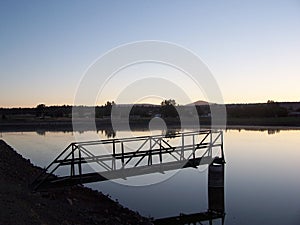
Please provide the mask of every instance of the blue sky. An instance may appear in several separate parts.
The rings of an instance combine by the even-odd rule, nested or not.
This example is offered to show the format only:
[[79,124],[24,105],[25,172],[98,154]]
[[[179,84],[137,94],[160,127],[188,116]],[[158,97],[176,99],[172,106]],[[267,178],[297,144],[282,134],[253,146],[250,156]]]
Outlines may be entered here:
[[[175,43],[185,47],[197,54],[209,67],[218,83],[226,103],[241,102],[265,102],[269,99],[280,101],[300,101],[300,1],[293,0],[279,1],[213,1],[70,1],[10,1],[2,0],[0,4],[0,107],[25,106],[35,106],[40,103],[44,103],[48,105],[67,104],[72,104],[76,88],[83,74],[92,62],[107,51],[119,45],[129,42],[144,40],[160,40]],[[108,100],[114,100],[114,95],[108,96]],[[192,100],[198,100],[196,96],[192,96]]]

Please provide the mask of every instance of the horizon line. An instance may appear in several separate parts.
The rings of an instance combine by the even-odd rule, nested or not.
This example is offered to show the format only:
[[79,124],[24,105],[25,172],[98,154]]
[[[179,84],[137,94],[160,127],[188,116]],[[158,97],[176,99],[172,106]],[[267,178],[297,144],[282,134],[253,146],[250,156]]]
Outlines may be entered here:
[[[63,106],[80,107],[91,107],[104,106],[105,104],[105,103],[101,105],[98,104],[94,105],[83,105],[63,104],[52,104],[48,105],[44,103],[39,103],[34,106],[0,106],[0,109],[7,109],[26,108],[35,108],[39,105],[43,104],[47,107],[59,107]],[[185,106],[193,104],[200,101],[205,102],[208,104],[220,104],[231,105],[238,104],[236,105],[249,104],[266,104],[269,102],[246,102],[240,103],[242,102],[218,103],[211,103],[206,101],[200,100],[197,101],[185,104],[178,104],[178,106]],[[116,105],[147,105],[160,106],[160,104],[150,103],[116,103]],[[275,103],[300,103],[300,100],[296,101],[277,101],[269,100],[272,101]],[[112,102],[114,101],[110,101],[108,102]]]

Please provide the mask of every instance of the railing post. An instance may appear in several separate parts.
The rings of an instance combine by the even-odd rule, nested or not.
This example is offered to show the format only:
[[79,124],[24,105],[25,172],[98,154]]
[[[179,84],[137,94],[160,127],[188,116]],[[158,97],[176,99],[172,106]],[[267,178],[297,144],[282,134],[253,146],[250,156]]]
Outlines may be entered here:
[[114,158],[116,153],[115,144],[115,140],[113,140],[113,156]]
[[[152,151],[152,139],[150,135],[149,140],[150,146],[150,150],[148,152],[148,165],[151,165],[152,163],[152,153],[151,155]],[[155,139],[154,142],[155,144]]]
[[193,144],[192,142],[193,148],[192,147],[193,150],[193,159],[195,159],[195,150],[196,152],[195,145],[195,134],[192,135],[193,139],[192,138]]
[[117,169],[116,168],[116,162],[115,158],[116,150],[115,145],[115,141],[113,138],[113,151],[112,166],[113,170]]
[[82,173],[82,164],[81,160],[82,162],[81,153],[81,149],[79,145],[78,147],[78,152],[79,158],[78,169],[80,177],[80,181],[81,183]]
[[182,135],[182,143],[181,154],[182,155],[180,156],[182,161],[184,158],[184,146],[185,148],[184,144],[185,146],[184,137],[184,133],[182,133],[181,137]]
[[121,159],[122,163],[122,166],[124,166],[124,145],[122,141],[121,143],[121,147],[122,155]]
[[161,145],[162,138],[160,138],[160,154],[159,152],[160,163],[162,163],[162,143]]
[[224,150],[223,145],[223,131],[220,131],[221,135],[220,134],[221,138],[221,147],[222,161],[225,162]]
[[148,166],[152,165],[152,155],[150,150],[148,153]]
[[76,148],[75,144],[72,144],[72,149],[71,158],[72,156],[71,161],[71,166],[70,170],[71,168],[70,175],[71,177],[75,175],[75,169],[74,165],[75,167],[74,162],[74,156],[75,146]]
[[209,150],[208,155],[211,156],[212,156],[212,146],[213,138],[213,134],[212,130],[208,131],[210,132],[210,137]]

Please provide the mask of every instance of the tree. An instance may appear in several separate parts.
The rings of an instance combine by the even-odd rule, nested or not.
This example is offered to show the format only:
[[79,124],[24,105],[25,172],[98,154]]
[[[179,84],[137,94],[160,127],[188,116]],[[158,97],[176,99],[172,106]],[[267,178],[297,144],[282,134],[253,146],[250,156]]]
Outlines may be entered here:
[[40,104],[36,106],[36,116],[39,117],[44,117],[45,110],[46,106],[45,104]]
[[104,116],[110,116],[111,114],[112,107],[116,104],[114,103],[116,102],[112,101],[113,102],[107,101],[104,107]]
[[168,99],[170,100],[165,100],[161,102],[161,113],[163,117],[178,117],[178,115],[177,111],[175,107],[176,105],[176,101],[173,99]]
[[161,102],[161,106],[176,106],[176,101],[173,99],[167,99],[169,100],[165,100]]

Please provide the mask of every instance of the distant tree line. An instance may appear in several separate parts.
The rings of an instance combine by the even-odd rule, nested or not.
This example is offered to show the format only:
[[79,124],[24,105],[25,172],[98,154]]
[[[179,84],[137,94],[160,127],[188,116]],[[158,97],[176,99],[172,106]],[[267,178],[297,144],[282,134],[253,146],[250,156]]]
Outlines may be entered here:
[[61,106],[47,106],[44,104],[39,104],[37,107],[33,108],[0,108],[0,115],[2,115],[2,119],[5,119],[10,117],[11,116],[36,117],[42,118],[45,117],[51,117],[55,118],[64,117],[70,117],[72,113],[72,106],[65,105]]
[[228,117],[237,118],[253,118],[274,117],[284,117],[288,116],[288,109],[281,107],[278,103],[271,101],[266,102],[268,103],[262,104],[263,103],[257,104],[247,104],[227,105],[226,107],[227,111],[227,115]]
[[[178,110],[185,110],[185,112],[191,111],[191,107],[196,108],[199,117],[210,117],[210,105],[201,105],[195,106],[191,105],[183,106],[178,105],[174,99],[169,99],[161,102],[161,105],[148,105],[138,104],[133,106],[129,105],[126,107],[131,107],[130,115],[131,117],[150,118],[156,116],[164,118],[179,118]],[[288,116],[289,111],[286,107],[281,107],[280,104],[273,101],[268,101],[267,103],[253,104],[226,104],[227,116],[231,118],[250,118],[273,117],[284,117]],[[19,116],[28,117],[33,117],[41,119],[46,118],[72,118],[72,106],[68,105],[58,106],[47,106],[44,104],[40,104],[33,108],[0,108],[0,119],[5,120],[11,118],[15,118]],[[107,101],[104,105],[95,107],[95,114],[96,118],[109,118],[111,114],[112,108],[114,105],[118,106],[113,102]],[[75,106],[79,117],[87,117],[91,107],[83,106]],[[300,108],[296,111],[300,111]]]

